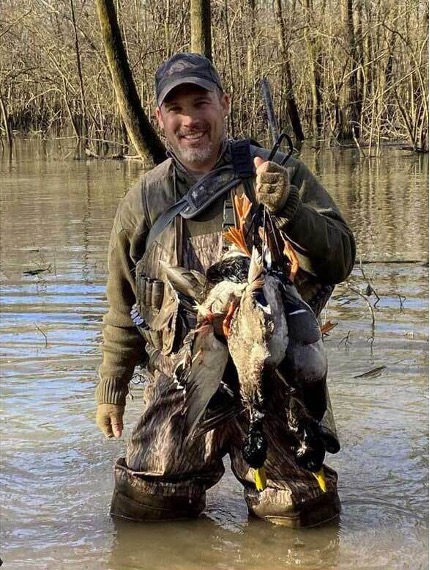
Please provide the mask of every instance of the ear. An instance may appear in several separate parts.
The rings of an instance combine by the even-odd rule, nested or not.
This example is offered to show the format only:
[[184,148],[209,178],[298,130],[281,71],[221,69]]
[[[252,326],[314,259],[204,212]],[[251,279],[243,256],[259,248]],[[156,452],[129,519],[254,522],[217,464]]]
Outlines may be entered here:
[[157,106],[155,112],[159,127],[163,130],[164,130],[164,122],[162,118],[162,113],[161,108]]

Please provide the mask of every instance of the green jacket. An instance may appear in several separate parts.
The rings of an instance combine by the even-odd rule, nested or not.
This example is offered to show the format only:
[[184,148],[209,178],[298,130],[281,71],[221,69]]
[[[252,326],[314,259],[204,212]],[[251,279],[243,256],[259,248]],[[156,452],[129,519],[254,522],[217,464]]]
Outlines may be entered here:
[[[149,251],[145,251],[145,241],[149,230],[159,215],[186,193],[195,181],[173,157],[144,174],[120,202],[114,222],[109,245],[107,294],[109,309],[103,320],[103,360],[96,392],[97,403],[125,404],[129,383],[136,366],[146,361],[145,342],[130,318],[130,309],[136,301],[136,266],[143,259],[146,274],[153,278],[162,278],[158,261],[204,271],[220,257],[222,245],[223,197],[216,201],[195,219],[185,220],[179,215],[156,239]],[[316,275],[321,284],[336,284],[346,279],[352,269],[355,257],[355,245],[353,235],[330,196],[305,165],[297,159],[290,158],[286,166],[291,184],[290,193],[284,208],[278,217],[281,227],[303,255],[299,257],[302,266]],[[227,143],[216,167],[232,162]],[[251,147],[252,154],[267,159],[269,151],[256,147]],[[167,328],[161,324],[160,330]]]

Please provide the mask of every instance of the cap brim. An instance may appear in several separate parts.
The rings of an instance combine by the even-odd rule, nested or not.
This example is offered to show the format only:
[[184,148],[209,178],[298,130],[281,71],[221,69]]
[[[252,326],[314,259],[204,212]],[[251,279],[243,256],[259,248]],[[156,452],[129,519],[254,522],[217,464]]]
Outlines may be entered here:
[[185,77],[177,79],[163,89],[158,96],[157,103],[160,107],[169,93],[176,88],[181,85],[186,84],[191,84],[199,86],[209,91],[214,91],[218,87],[216,83],[201,78],[193,77]]

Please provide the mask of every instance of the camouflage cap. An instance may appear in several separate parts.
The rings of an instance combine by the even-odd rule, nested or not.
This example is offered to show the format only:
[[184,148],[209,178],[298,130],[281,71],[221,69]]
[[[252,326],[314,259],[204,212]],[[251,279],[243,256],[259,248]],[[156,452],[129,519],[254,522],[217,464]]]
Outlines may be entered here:
[[159,66],[156,72],[155,79],[156,96],[158,106],[161,106],[167,95],[175,88],[182,84],[191,83],[199,86],[207,90],[212,91],[218,88],[223,90],[221,80],[218,73],[210,60],[200,54],[183,52],[176,54]]

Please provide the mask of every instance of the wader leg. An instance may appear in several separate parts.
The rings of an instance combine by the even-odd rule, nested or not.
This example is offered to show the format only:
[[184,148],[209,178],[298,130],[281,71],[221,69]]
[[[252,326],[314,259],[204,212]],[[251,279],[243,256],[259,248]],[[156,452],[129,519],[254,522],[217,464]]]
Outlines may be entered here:
[[198,516],[205,507],[206,490],[216,484],[224,473],[222,458],[224,454],[222,437],[219,431],[215,430],[185,445],[183,439],[183,392],[169,377],[157,372],[155,381],[145,389],[145,405],[143,413],[133,431],[127,447],[126,457],[118,460],[115,466],[115,488],[111,506],[111,515],[134,520],[171,520],[188,518]]
[[282,385],[274,379],[266,403],[268,408],[264,422],[264,431],[268,444],[267,457],[265,463],[267,486],[262,492],[256,491],[253,471],[244,460],[242,454],[243,442],[248,429],[244,416],[237,420],[230,436],[229,452],[232,463],[232,470],[236,477],[244,486],[244,496],[250,513],[266,520],[294,528],[318,525],[336,518],[340,512],[340,503],[337,491],[337,472],[324,465],[324,473],[328,490],[323,492],[314,476],[308,471],[298,467],[291,453],[291,436],[285,428],[285,413],[283,409],[286,397]]
[[244,427],[237,426],[237,436],[232,438],[235,442],[230,451],[232,470],[236,477],[244,486],[244,495],[248,510],[251,514],[274,523],[296,528],[318,525],[338,517],[340,510],[340,503],[337,492],[337,475],[335,471],[324,465],[324,471],[327,487],[327,492],[323,493],[313,475],[309,472],[297,467],[294,460],[289,454],[286,446],[283,442],[281,430],[271,423],[265,431],[268,442],[268,451],[265,466],[267,481],[267,486],[262,492],[256,491],[253,470],[243,461],[241,443],[246,433]]

